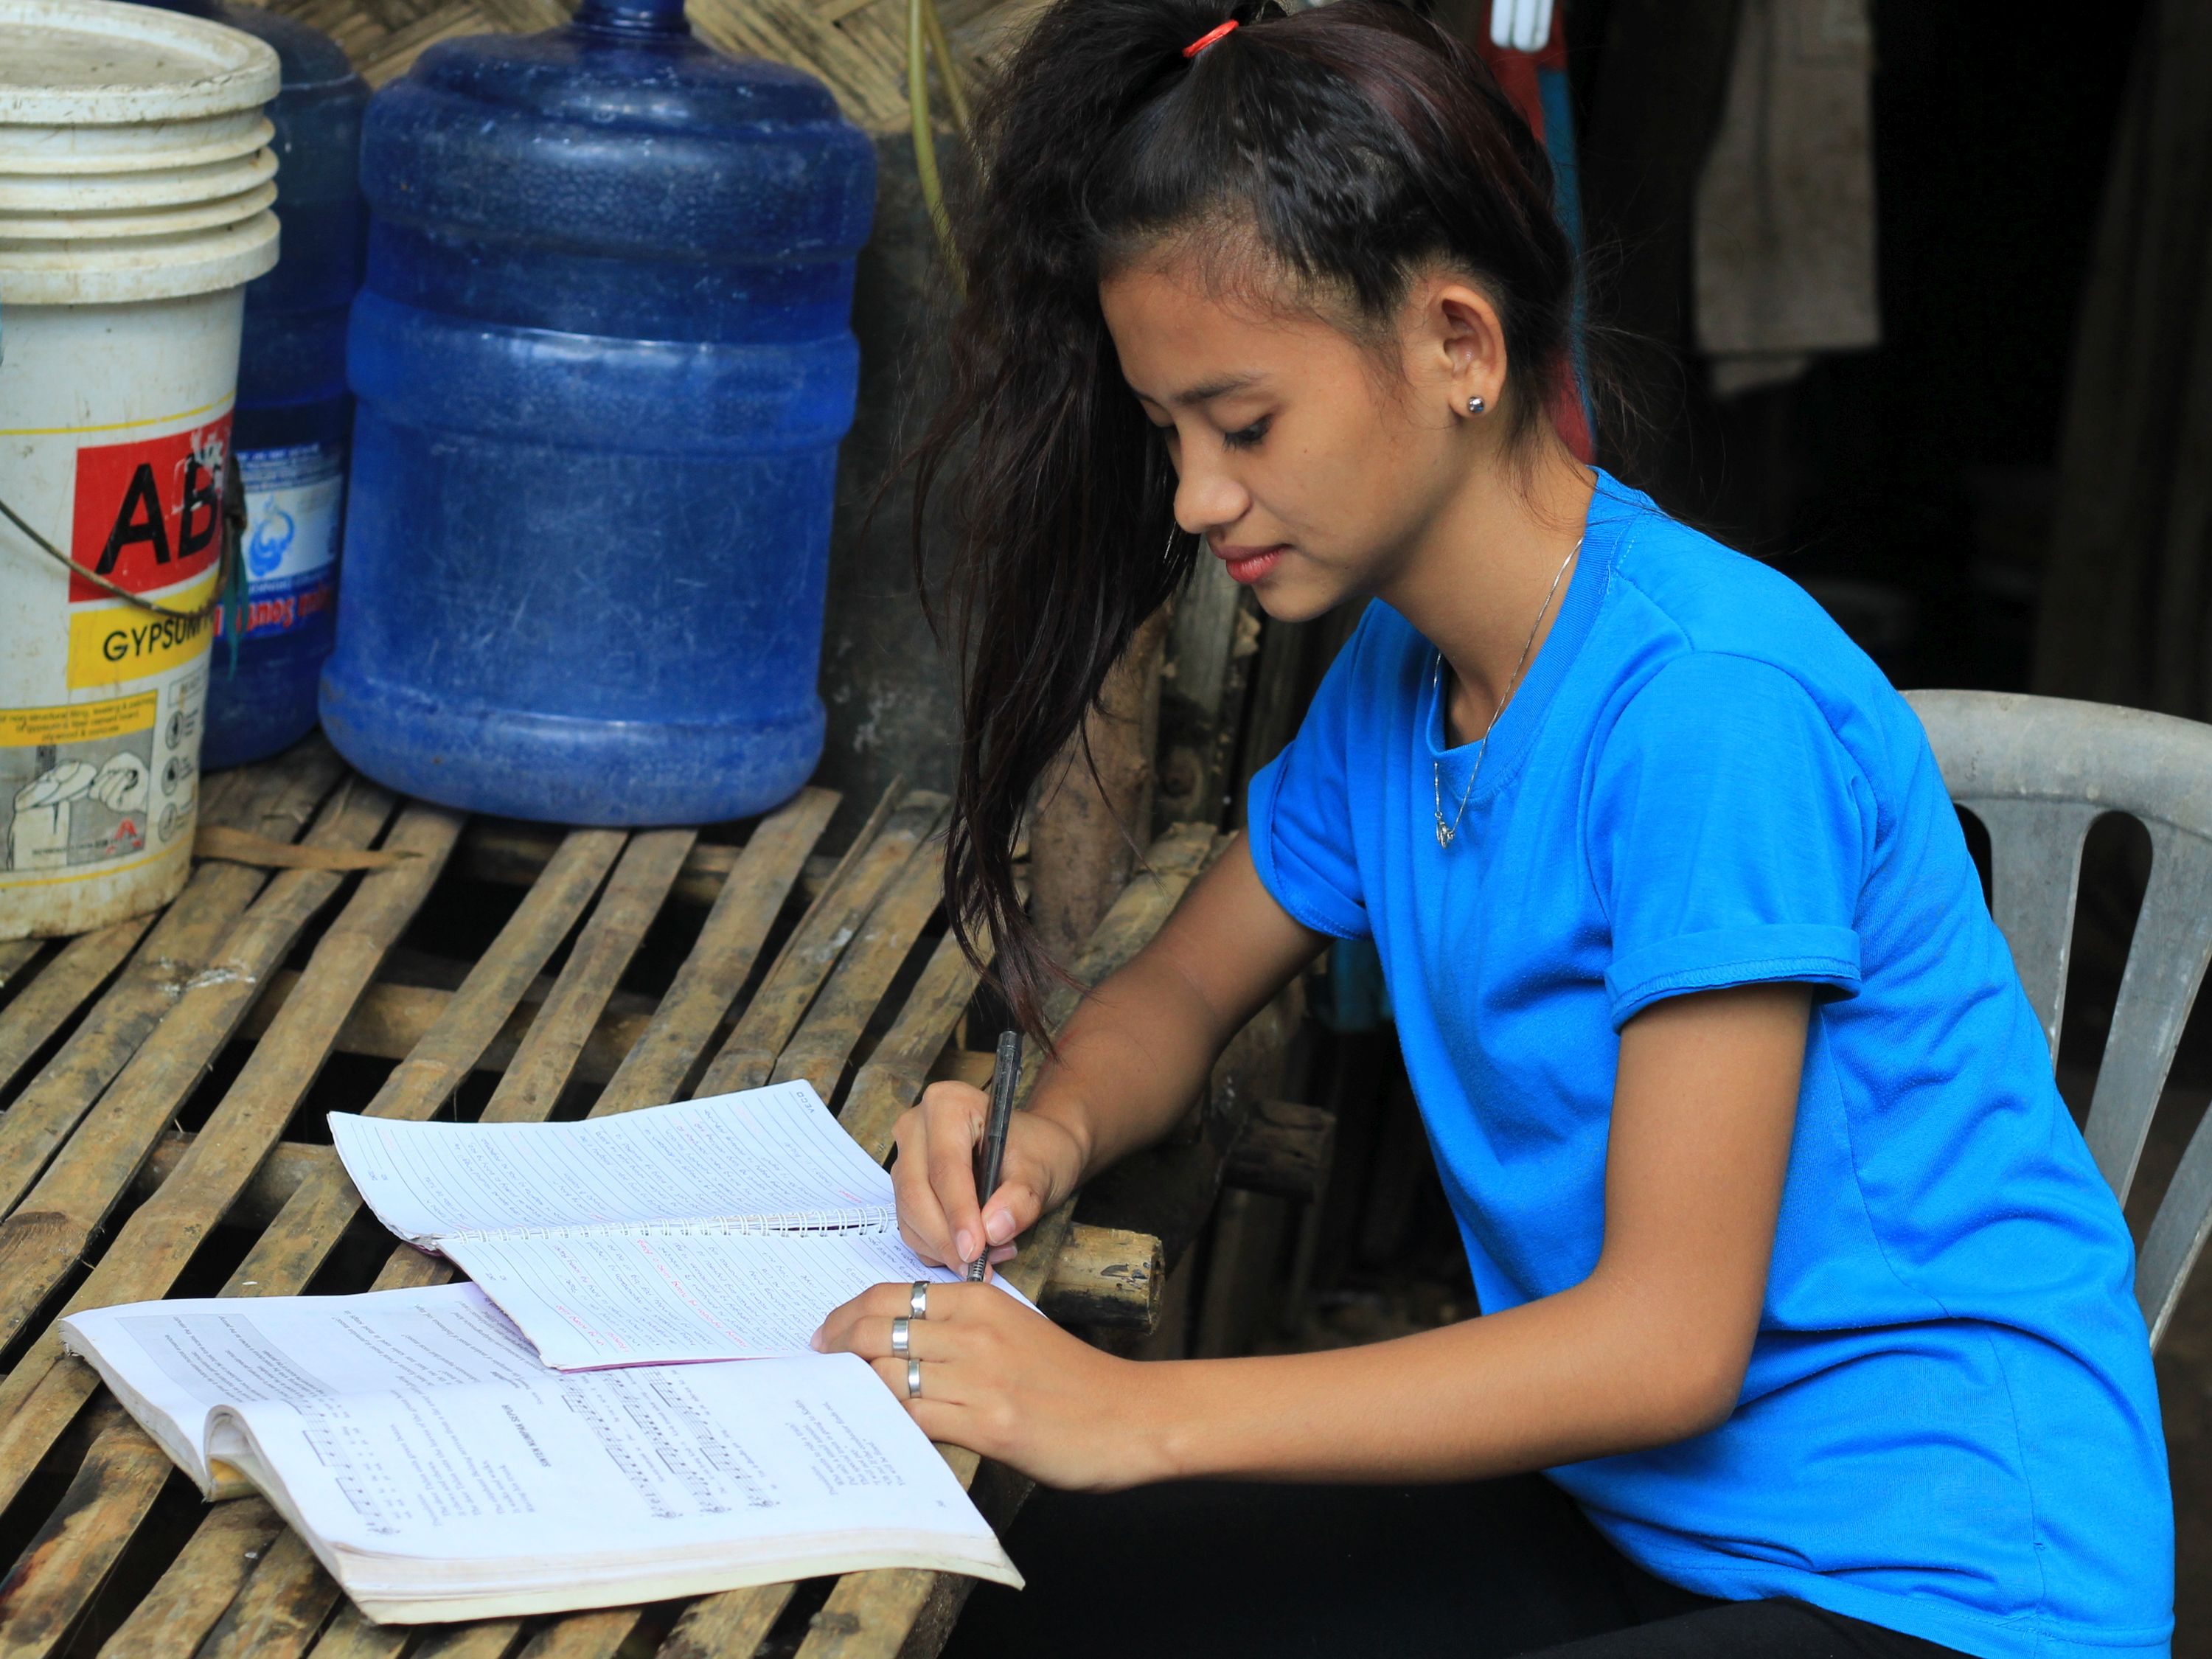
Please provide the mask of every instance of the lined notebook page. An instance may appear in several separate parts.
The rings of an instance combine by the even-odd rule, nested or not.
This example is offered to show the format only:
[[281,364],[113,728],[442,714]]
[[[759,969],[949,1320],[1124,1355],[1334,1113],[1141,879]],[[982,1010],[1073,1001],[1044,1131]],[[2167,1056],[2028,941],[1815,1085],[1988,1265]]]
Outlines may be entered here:
[[877,1284],[923,1279],[955,1283],[960,1275],[922,1262],[894,1232],[789,1237],[713,1235],[676,1236],[611,1233],[558,1237],[484,1237],[453,1241],[452,1257],[532,1339],[546,1364],[563,1370],[808,1354],[808,1340],[828,1312]]
[[890,1176],[836,1123],[810,1085],[794,1082],[573,1123],[489,1125],[401,1121],[333,1113],[330,1119],[334,1144],[365,1201],[392,1231],[420,1244],[460,1234],[777,1217],[817,1225],[888,1220],[895,1200]]

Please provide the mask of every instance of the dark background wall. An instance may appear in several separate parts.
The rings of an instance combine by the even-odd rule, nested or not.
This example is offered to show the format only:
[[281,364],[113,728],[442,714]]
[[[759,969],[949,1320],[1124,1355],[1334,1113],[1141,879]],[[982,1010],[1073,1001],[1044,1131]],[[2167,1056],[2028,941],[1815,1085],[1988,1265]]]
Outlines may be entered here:
[[2024,687],[2081,289],[2130,58],[2143,6],[2128,0],[2094,9],[1874,0],[1874,120],[1882,346],[1820,362],[1797,384],[1717,404],[1686,342],[1686,223],[1667,169],[1695,165],[1726,62],[1726,0],[1586,0],[1569,11],[1586,143],[1595,263],[1621,321],[1669,349],[1635,358],[1651,414],[1638,472],[1666,506],[1811,585],[1902,684]]

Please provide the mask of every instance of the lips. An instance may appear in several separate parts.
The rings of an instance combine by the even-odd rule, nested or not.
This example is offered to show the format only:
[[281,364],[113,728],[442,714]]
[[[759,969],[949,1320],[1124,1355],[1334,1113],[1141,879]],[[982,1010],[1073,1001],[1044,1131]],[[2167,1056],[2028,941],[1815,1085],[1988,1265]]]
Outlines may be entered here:
[[1231,546],[1217,546],[1212,550],[1224,562],[1228,573],[1235,581],[1248,585],[1258,581],[1272,570],[1282,557],[1285,549],[1279,545],[1257,548]]

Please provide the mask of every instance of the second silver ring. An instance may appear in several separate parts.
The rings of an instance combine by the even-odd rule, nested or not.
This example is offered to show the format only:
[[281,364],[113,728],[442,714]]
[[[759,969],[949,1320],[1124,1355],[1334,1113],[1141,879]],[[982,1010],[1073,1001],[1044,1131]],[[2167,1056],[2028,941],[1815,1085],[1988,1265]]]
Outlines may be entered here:
[[910,1357],[911,1319],[902,1316],[894,1319],[891,1327],[891,1352],[895,1357],[904,1358]]

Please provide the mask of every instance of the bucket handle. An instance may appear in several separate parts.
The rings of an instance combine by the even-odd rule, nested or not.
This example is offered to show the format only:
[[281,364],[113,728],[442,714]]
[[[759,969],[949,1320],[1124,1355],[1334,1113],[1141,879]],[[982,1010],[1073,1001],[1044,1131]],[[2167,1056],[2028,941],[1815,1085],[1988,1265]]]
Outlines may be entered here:
[[193,609],[181,609],[135,593],[105,576],[78,563],[39,532],[0,497],[0,514],[40,550],[97,587],[138,608],[161,616],[185,621],[199,621],[234,597],[230,592],[240,540],[234,518],[242,519],[243,489],[234,455],[226,459],[223,517],[226,522],[219,555],[218,578],[209,600]]

